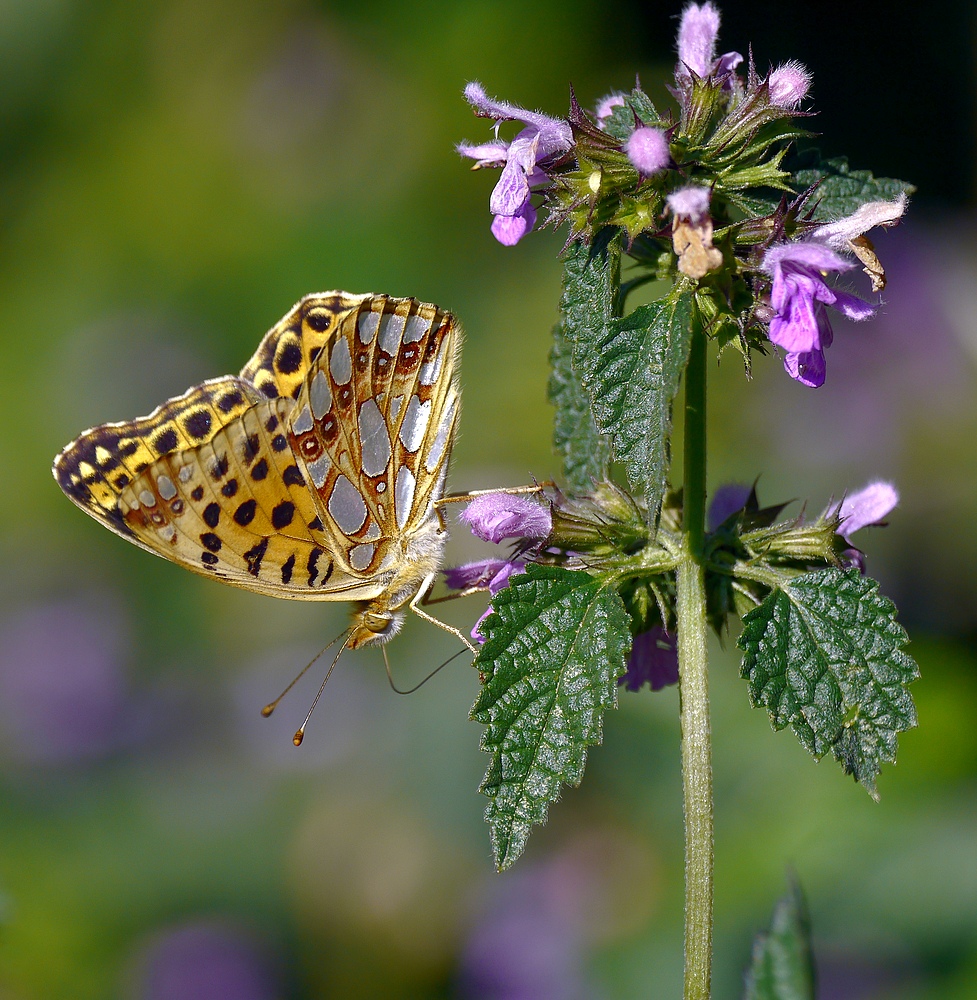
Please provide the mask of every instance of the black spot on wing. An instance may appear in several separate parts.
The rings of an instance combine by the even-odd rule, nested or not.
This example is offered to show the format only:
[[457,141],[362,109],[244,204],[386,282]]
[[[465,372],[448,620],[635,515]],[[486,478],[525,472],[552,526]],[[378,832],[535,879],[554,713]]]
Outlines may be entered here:
[[240,504],[233,516],[235,522],[242,526],[247,526],[254,519],[256,511],[256,501],[252,498]]
[[232,478],[225,483],[221,488],[221,492],[223,496],[230,498],[234,496],[238,490],[238,483],[236,478]]
[[285,586],[290,582],[296,559],[294,552],[289,557],[282,566],[281,572],[282,582]]
[[306,484],[302,474],[296,465],[292,464],[285,469],[283,473],[283,481],[286,485],[304,487]]
[[251,478],[256,481],[264,480],[268,473],[268,465],[267,460],[262,458],[260,461],[255,464],[251,471]]
[[208,532],[200,534],[200,540],[204,547],[210,551],[215,553],[220,551],[222,544],[221,539],[214,533]]
[[202,439],[206,437],[210,431],[212,424],[212,419],[211,414],[208,410],[203,409],[192,412],[183,419],[184,427],[191,436],[198,439]]
[[295,511],[295,505],[290,501],[283,501],[276,506],[272,512],[272,523],[276,530],[281,530],[286,527],[292,522]]
[[244,557],[248,563],[248,572],[253,576],[258,577],[262,560],[268,546],[269,539],[265,537],[251,549],[244,553]]
[[221,510],[219,504],[215,502],[211,502],[203,511],[203,519],[208,526],[215,529],[219,523]]
[[282,344],[275,359],[275,367],[283,374],[292,374],[298,370],[302,361],[302,353],[300,344],[294,340],[290,340]]
[[175,429],[171,428],[156,436],[151,443],[155,451],[161,456],[171,452],[178,446],[178,436]]
[[243,396],[239,390],[233,390],[222,395],[216,404],[218,409],[225,414],[236,408],[243,404],[244,400]]

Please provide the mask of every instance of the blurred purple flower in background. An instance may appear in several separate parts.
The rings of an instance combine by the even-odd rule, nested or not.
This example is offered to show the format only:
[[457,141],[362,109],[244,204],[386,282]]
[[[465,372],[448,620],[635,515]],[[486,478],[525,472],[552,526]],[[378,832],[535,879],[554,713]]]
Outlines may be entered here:
[[8,756],[33,764],[64,764],[98,758],[116,748],[121,741],[127,700],[127,688],[124,667],[128,644],[127,627],[121,608],[109,600],[74,598],[30,606],[6,618],[0,625],[0,736]]
[[[486,559],[443,570],[447,587],[458,590],[487,589],[492,597],[507,586],[512,575],[525,572],[525,563],[517,560],[509,561],[494,559]],[[481,615],[471,630],[471,637],[481,644],[486,640],[478,628],[493,610],[490,604],[485,612]]]
[[181,925],[158,933],[145,947],[137,962],[133,976],[136,987],[134,993],[141,1000],[271,1000],[277,1000],[284,996],[267,956],[247,932],[215,920],[202,920]]
[[[490,198],[490,209],[494,217],[492,231],[498,241],[507,246],[514,245],[534,227],[537,213],[530,200],[531,189],[548,181],[546,167],[572,147],[573,139],[569,124],[565,121],[490,98],[479,83],[473,82],[465,86],[465,96],[478,116],[496,119],[494,142],[477,145],[462,143],[457,146],[458,153],[476,160],[475,167],[502,166],[502,172]],[[510,143],[497,138],[500,123],[511,120],[522,122],[525,126]]]

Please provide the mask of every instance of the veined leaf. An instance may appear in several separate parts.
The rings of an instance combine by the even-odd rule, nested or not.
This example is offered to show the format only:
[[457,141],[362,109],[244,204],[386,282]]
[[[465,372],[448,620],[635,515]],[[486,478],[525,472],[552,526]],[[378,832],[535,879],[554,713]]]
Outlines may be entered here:
[[878,583],[856,570],[825,569],[800,575],[772,591],[760,605],[745,615],[739,645],[744,651],[741,675],[749,681],[751,703],[766,707],[776,731],[789,725],[809,752],[819,759],[830,750],[849,774],[862,784],[873,798],[878,798],[875,782],[882,762],[895,762],[897,734],[916,725],[916,713],[907,685],[918,676],[917,663],[902,650],[909,638],[897,622],[895,605],[878,592]]
[[624,465],[631,487],[645,496],[650,518],[656,518],[664,494],[667,470],[672,401],[676,395],[691,343],[692,293],[686,291],[640,306],[623,318],[611,320],[596,341],[591,365],[582,371],[582,381],[593,402],[595,424],[599,431],[612,436],[615,458]]
[[845,157],[819,162],[812,167],[798,170],[794,176],[795,187],[801,191],[820,180],[820,184],[809,203],[816,205],[813,215],[814,221],[823,222],[832,221],[850,215],[865,203],[884,200],[892,200],[902,193],[911,194],[916,188],[907,182],[889,178],[875,178],[869,170],[851,170]]
[[572,364],[572,349],[561,324],[556,324],[550,357],[551,371],[548,388],[549,398],[556,408],[554,423],[554,445],[563,462],[564,482],[569,489],[576,492],[585,492],[593,488],[594,484],[605,479],[611,455],[610,443],[607,438],[599,434],[594,422],[590,398],[581,384]]
[[517,575],[493,600],[494,611],[480,627],[487,638],[474,663],[485,679],[471,718],[486,725],[480,746],[493,756],[480,789],[491,801],[486,811],[497,868],[504,870],[521,855],[533,825],[545,822],[549,804],[557,800],[563,784],[578,785],[583,774],[588,746],[601,742],[603,712],[616,706],[616,680],[624,671],[631,640],[629,617],[614,587],[587,573],[530,564],[525,575]]

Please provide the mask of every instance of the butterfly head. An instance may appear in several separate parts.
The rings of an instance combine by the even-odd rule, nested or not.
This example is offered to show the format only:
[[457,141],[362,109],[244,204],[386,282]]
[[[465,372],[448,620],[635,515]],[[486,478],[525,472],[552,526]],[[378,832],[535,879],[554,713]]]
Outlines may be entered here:
[[400,610],[393,611],[385,608],[379,608],[374,604],[370,604],[355,613],[350,637],[346,644],[348,649],[355,649],[368,645],[387,642],[400,631],[404,620],[404,612]]

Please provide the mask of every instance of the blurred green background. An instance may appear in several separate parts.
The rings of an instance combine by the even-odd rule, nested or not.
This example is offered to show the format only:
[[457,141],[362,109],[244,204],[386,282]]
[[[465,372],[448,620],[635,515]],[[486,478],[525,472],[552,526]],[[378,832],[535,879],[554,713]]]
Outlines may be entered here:
[[[545,362],[559,291],[559,235],[546,231],[505,250],[488,235],[491,173],[470,174],[452,144],[489,135],[459,96],[470,78],[506,100],[565,114],[569,81],[585,106],[635,78],[663,99],[678,5],[564,0],[345,4],[211,0],[0,0],[0,525],[0,999],[369,997],[616,998],[678,996],[681,973],[682,859],[676,692],[623,694],[580,789],[568,791],[512,872],[494,874],[476,786],[487,762],[468,714],[479,680],[460,657],[411,698],[391,694],[376,650],[344,657],[298,751],[289,742],[321,678],[315,669],[267,722],[257,713],[346,622],[344,607],[272,601],[211,583],[128,546],[69,505],[49,476],[52,455],[86,426],[141,414],[200,380],[240,369],[264,332],[304,293],[334,288],[417,296],[455,310],[468,330],[463,365],[465,409],[450,482],[458,490],[554,476]],[[838,329],[822,391],[792,384],[776,359],[758,359],[751,385],[730,356],[714,374],[711,483],[760,480],[761,500],[809,497],[811,510],[876,476],[894,478],[904,498],[888,529],[864,532],[870,571],[901,607],[924,678],[914,686],[922,725],[900,740],[899,767],[884,769],[877,806],[830,761],[815,766],[789,733],[773,734],[764,714],[750,709],[734,655],[716,646],[713,672],[717,824],[717,998],[737,996],[749,949],[793,865],[811,900],[824,1000],[977,997],[977,629],[977,406],[977,269],[972,214],[974,29],[968,5],[931,4],[893,17],[882,4],[819,8],[785,2],[728,6],[720,50],[752,48],[760,68],[793,56],[810,65],[826,152],[920,185],[909,223],[878,240],[891,282],[876,323]],[[390,649],[395,677],[405,687],[456,650],[448,637],[412,621]],[[485,605],[474,598],[447,607],[446,617],[467,629]],[[450,562],[487,554],[455,530]]]

